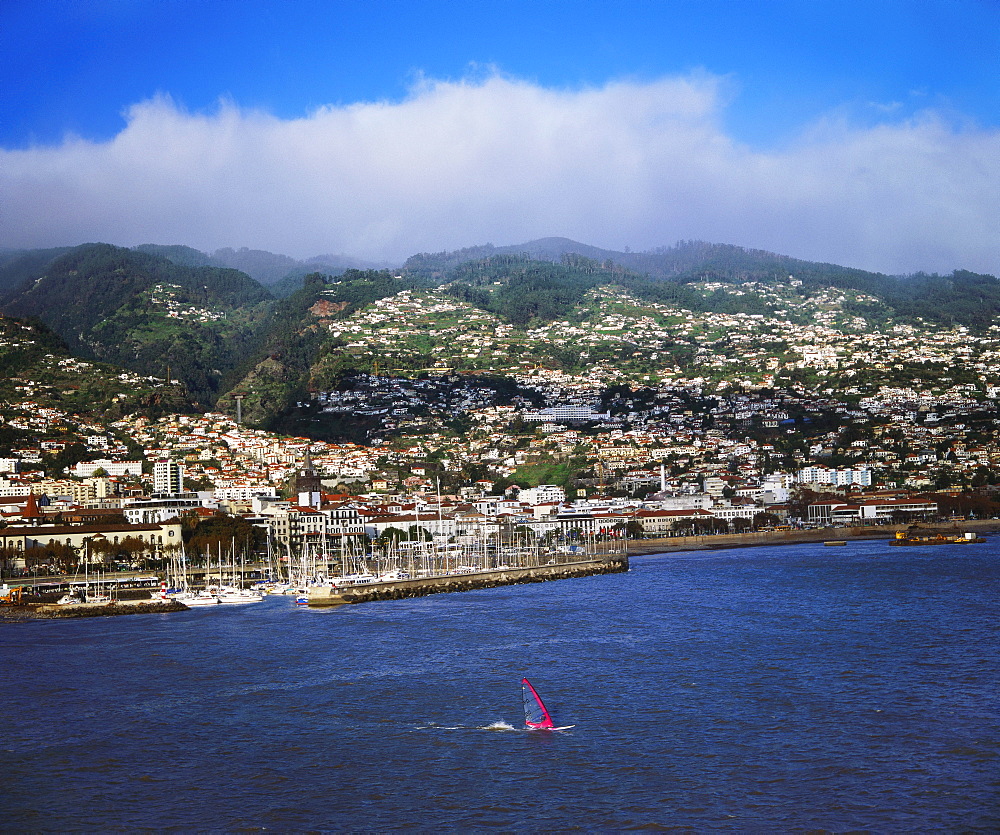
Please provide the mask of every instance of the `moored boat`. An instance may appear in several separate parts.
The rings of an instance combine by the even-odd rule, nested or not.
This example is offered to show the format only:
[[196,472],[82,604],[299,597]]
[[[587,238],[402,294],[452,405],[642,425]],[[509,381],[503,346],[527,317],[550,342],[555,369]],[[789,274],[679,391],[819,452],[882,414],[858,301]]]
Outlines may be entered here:
[[217,605],[221,602],[218,597],[208,590],[202,590],[198,592],[184,591],[168,594],[166,598],[177,601],[188,607],[198,607],[210,605]]
[[263,595],[253,591],[230,586],[224,586],[215,592],[219,603],[224,605],[229,604],[241,604],[261,602],[264,598]]

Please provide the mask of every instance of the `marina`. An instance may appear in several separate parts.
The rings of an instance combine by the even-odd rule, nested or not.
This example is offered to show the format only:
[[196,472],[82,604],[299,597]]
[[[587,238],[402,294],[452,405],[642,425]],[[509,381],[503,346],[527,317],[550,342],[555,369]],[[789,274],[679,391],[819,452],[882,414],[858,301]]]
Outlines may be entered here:
[[[384,600],[398,600],[446,592],[458,592],[629,571],[631,557],[644,554],[672,554],[739,547],[785,547],[811,543],[840,547],[863,542],[879,550],[887,545],[954,545],[987,542],[982,534],[996,534],[999,522],[985,520],[965,523],[965,527],[886,526],[791,530],[642,539],[590,537],[577,544],[543,548],[515,542],[487,547],[480,542],[440,545],[429,542],[395,543],[388,547],[365,550],[349,546],[336,549],[308,548],[295,560],[237,560],[234,547],[227,557],[205,555],[200,565],[191,565],[182,551],[175,556],[164,575],[104,574],[90,578],[36,578],[30,583],[0,585],[0,620],[13,613],[12,604],[22,603],[17,619],[48,616],[40,604],[67,603],[120,603],[138,600],[171,601],[186,608],[262,602],[267,596],[287,596],[297,605],[318,608]],[[59,617],[90,616],[92,608],[69,607]],[[132,605],[118,607],[114,614],[153,612],[152,608]],[[176,606],[162,611],[179,611]]]
[[[191,566],[183,549],[176,553],[164,575],[99,577],[67,580],[53,579],[0,589],[0,618],[49,617],[55,603],[61,617],[92,616],[96,605],[126,604],[106,612],[116,614],[158,613],[262,602],[266,596],[291,596],[297,605],[320,607],[417,597],[433,594],[560,580],[628,571],[628,539],[612,537],[592,537],[579,544],[549,548],[516,544],[488,546],[477,541],[439,546],[429,542],[400,543],[404,547],[365,551],[304,549],[300,559],[286,564],[269,560],[248,566],[232,549],[227,563],[220,549],[214,565],[208,555],[201,567]],[[156,608],[149,603],[171,603],[169,607]]]

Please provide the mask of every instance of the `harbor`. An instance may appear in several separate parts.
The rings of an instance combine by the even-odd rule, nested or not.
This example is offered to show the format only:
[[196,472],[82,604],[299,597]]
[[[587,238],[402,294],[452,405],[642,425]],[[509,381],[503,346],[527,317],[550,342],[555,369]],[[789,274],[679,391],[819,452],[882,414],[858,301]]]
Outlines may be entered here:
[[874,545],[921,545],[983,543],[982,533],[997,533],[998,520],[971,520],[945,531],[917,526],[862,526],[636,539],[589,537],[580,544],[544,549],[536,547],[485,547],[481,542],[463,546],[413,542],[383,550],[306,550],[294,561],[261,560],[237,563],[233,555],[228,567],[222,558],[194,567],[181,555],[163,573],[142,575],[109,573],[83,582],[78,578],[42,577],[0,588],[0,619],[6,621],[179,612],[195,605],[258,602],[267,594],[288,595],[297,605],[320,608],[560,580],[629,571],[629,558],[639,555],[668,555],[695,551],[813,543],[838,546],[857,541],[870,541]]
[[405,543],[409,548],[359,551],[304,550],[300,558],[284,565],[270,559],[247,563],[232,557],[228,567],[221,558],[213,566],[211,558],[201,567],[191,566],[181,550],[160,575],[105,574],[98,578],[41,577],[13,586],[5,584],[0,589],[0,619],[10,622],[27,619],[175,612],[197,607],[260,602],[267,595],[289,595],[296,604],[320,607],[385,600],[396,600],[430,595],[624,572],[629,570],[628,539],[591,537],[579,544],[551,548],[503,546],[475,542],[464,544]]

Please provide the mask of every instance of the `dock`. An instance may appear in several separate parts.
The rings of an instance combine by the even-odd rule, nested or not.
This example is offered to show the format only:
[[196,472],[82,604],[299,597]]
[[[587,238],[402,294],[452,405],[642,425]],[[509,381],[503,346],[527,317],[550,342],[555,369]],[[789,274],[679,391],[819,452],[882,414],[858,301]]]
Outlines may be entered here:
[[376,601],[407,599],[439,593],[458,592],[512,585],[560,580],[604,574],[627,572],[629,568],[628,556],[622,552],[598,558],[522,568],[504,567],[458,574],[454,573],[413,579],[369,583],[364,585],[342,586],[323,585],[311,588],[308,594],[308,606],[313,607],[325,607]]

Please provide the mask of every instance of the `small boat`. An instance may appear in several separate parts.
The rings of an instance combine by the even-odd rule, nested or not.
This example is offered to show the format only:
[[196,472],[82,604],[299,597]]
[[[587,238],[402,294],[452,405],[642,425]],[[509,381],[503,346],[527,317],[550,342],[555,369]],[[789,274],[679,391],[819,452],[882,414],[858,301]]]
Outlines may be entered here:
[[824,544],[826,546],[847,546],[847,540],[831,540],[829,541],[825,541]]
[[530,730],[550,730],[554,731],[565,730],[576,726],[573,725],[563,726],[556,726],[540,697],[527,678],[522,678],[522,695],[525,717],[525,727]]
[[171,599],[179,602],[188,607],[197,607],[209,605],[217,605],[221,602],[217,596],[206,589],[197,592],[189,591],[182,591],[167,595],[167,599]]

